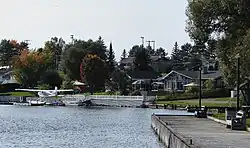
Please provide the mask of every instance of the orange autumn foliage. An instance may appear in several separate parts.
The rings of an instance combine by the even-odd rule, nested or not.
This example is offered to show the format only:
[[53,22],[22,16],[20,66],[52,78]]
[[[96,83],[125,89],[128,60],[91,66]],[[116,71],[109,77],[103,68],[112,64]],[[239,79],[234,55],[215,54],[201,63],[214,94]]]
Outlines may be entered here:
[[16,58],[15,63],[16,67],[28,67],[32,64],[36,63],[37,64],[44,64],[44,60],[45,58],[43,54],[39,54],[38,52],[30,52],[30,51],[26,49],[22,51],[21,51],[20,55]]
[[12,47],[16,47],[14,48],[18,47],[19,43],[15,40],[11,40],[10,43],[14,46]]

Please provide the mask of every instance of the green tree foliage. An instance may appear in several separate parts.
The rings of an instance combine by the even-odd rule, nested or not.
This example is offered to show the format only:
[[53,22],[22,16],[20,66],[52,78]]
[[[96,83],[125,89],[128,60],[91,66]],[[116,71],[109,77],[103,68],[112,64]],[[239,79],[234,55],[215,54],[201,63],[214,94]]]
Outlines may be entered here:
[[13,63],[13,58],[18,55],[19,55],[22,50],[27,49],[28,49],[28,44],[24,42],[20,42],[19,44],[16,40],[11,40],[3,39],[2,41],[1,39],[0,48],[0,65],[6,66],[9,65],[13,64],[12,61]]
[[73,88],[73,84],[71,79],[66,75],[64,75],[62,85],[61,87],[64,89],[66,89]]
[[27,50],[23,50],[20,55],[15,58],[15,61],[13,66],[14,68],[14,72],[16,80],[27,87],[35,87],[40,79],[41,74],[46,72],[49,68],[50,70],[51,62],[51,57],[53,56],[46,54],[48,53],[41,53],[34,51],[31,52]]
[[180,49],[177,42],[175,42],[173,50],[171,56],[172,60],[176,62],[179,62],[180,56],[179,57]]
[[107,58],[107,64],[109,71],[110,75],[115,69],[115,57],[114,52],[112,47],[112,43],[110,43],[110,45]]
[[40,82],[42,84],[47,84],[51,87],[50,88],[60,87],[62,84],[62,79],[58,72],[56,71],[46,71],[42,76]]
[[107,73],[107,69],[105,63],[106,62],[96,55],[88,54],[87,54],[84,59],[84,78],[85,80],[92,90],[92,94],[94,90],[95,91],[103,90],[105,85],[105,81],[107,78],[108,77]]
[[214,82],[211,80],[207,80],[204,82],[204,86],[206,90],[210,91],[214,89]]
[[135,57],[136,52],[140,50],[141,50],[142,46],[141,48],[139,45],[135,45],[130,49],[129,54],[128,56],[131,57]]
[[136,70],[143,71],[152,70],[152,69],[149,64],[150,64],[151,58],[150,60],[150,56],[147,50],[143,49],[138,49],[135,53],[134,65],[134,69]]
[[184,70],[185,68],[185,63],[183,63],[184,61],[182,55],[183,54],[180,48],[179,47],[178,43],[176,42],[175,42],[173,50],[171,56],[172,61],[173,59],[173,69],[176,70]]
[[125,48],[122,53],[121,59],[125,59],[127,57],[127,53]]
[[45,42],[45,45],[43,51],[48,52],[50,52],[51,53],[53,58],[52,57],[53,69],[57,69],[59,68],[59,64],[61,60],[61,57],[63,49],[65,45],[65,41],[62,38],[52,37],[50,41]]
[[80,74],[80,67],[82,60],[84,57],[86,53],[86,51],[84,49],[75,47],[68,47],[70,48],[66,49],[63,55],[63,62],[62,60],[63,69],[64,73],[72,80],[79,80],[81,79]]
[[249,40],[249,31],[250,25],[249,21],[250,15],[250,10],[248,9],[250,6],[250,1],[242,0],[188,0],[187,14],[188,18],[187,25],[187,31],[189,35],[197,45],[206,46],[209,44],[209,40],[213,40],[217,41],[216,45],[212,42],[212,47],[217,45],[217,54],[220,64],[220,69],[222,72],[225,81],[228,86],[235,86],[235,82],[236,78],[235,74],[236,72],[236,60],[235,56],[240,53],[241,59],[241,69],[242,73],[241,78],[244,78],[249,75],[249,60],[245,57],[249,57],[249,49],[250,49],[248,44]]
[[150,55],[154,55],[155,53],[154,49],[149,45],[146,47],[146,49],[149,54]]
[[131,81],[124,71],[122,71],[118,69],[117,69],[112,73],[111,77],[112,79],[111,83],[112,81],[112,86],[114,90],[119,90],[121,95],[128,95],[129,91],[130,91],[132,82]]
[[101,37],[99,37],[99,38],[97,41],[89,40],[88,41],[80,40],[75,39],[74,42],[68,45],[66,45],[64,51],[63,49],[62,61],[62,65],[64,73],[67,74],[70,79],[75,80],[81,80],[80,71],[80,66],[84,58],[87,54],[91,54],[96,55],[102,59],[102,60],[107,61],[106,53],[107,51],[105,44]]
[[167,56],[167,53],[166,53],[164,48],[161,47],[157,49],[156,48],[155,55],[159,56],[163,56],[163,57]]

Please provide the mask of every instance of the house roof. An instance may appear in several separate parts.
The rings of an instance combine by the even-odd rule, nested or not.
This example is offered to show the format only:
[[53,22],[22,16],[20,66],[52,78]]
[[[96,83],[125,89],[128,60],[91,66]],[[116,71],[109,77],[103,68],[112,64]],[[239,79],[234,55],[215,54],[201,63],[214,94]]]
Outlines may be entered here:
[[[121,59],[120,63],[123,64],[128,64],[133,63],[135,57],[129,57]],[[158,56],[150,56],[151,61],[157,61],[161,59],[164,60],[168,61],[170,60],[164,57]]]
[[[166,78],[171,74],[173,73],[177,73],[183,76],[191,79],[195,79],[199,78],[199,71],[176,71],[172,70],[171,72],[164,76],[157,79],[158,80],[162,80]],[[221,77],[221,72],[219,71],[210,71],[212,72],[202,73],[201,78],[204,79],[216,79],[220,77]]]
[[147,80],[153,79],[157,79],[159,76],[159,74],[153,71],[131,71],[133,72],[129,72],[128,75],[133,79],[149,79]]
[[5,80],[1,83],[4,84],[20,84],[15,80],[11,79],[9,80]]

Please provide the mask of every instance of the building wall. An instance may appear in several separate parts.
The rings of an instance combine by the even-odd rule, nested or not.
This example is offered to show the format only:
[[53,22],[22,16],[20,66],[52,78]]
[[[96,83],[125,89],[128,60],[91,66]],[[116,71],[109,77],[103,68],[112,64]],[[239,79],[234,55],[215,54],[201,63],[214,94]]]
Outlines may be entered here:
[[176,73],[174,73],[170,74],[165,80],[164,78],[164,90],[167,91],[183,91],[184,89],[184,85],[191,83],[193,80],[189,78],[183,76]]

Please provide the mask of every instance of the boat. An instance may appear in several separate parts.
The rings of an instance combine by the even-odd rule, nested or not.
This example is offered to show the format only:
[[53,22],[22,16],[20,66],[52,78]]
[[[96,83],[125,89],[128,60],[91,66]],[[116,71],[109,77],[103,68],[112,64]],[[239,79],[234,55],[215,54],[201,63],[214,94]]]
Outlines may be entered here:
[[40,101],[29,101],[29,104],[32,106],[42,106],[46,105],[46,102]]

